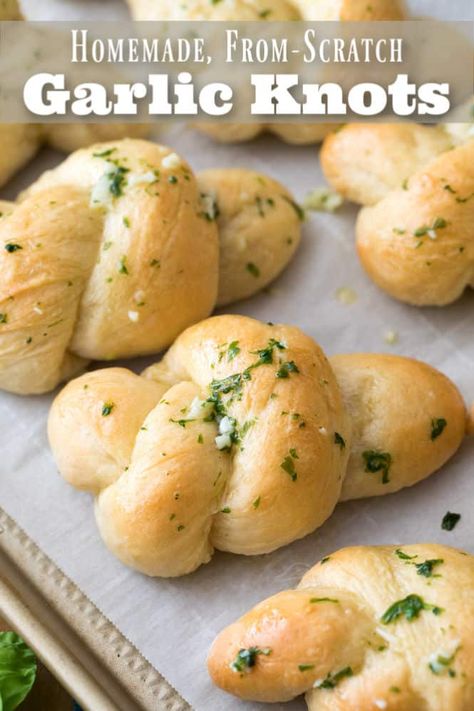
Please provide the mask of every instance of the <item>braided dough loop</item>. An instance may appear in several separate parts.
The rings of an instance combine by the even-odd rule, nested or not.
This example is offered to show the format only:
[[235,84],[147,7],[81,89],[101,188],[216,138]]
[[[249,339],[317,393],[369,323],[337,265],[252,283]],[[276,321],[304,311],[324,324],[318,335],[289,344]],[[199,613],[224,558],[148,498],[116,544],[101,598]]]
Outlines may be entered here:
[[[75,153],[56,169],[45,174],[30,188],[19,205],[0,224],[2,283],[0,311],[5,314],[0,338],[0,386],[18,392],[43,392],[54,387],[64,375],[64,361],[70,353],[83,359],[106,359],[155,352],[164,347],[185,327],[210,312],[215,303],[217,288],[217,234],[215,224],[201,217],[202,207],[195,179],[186,163],[176,156],[176,167],[168,167],[172,154],[169,149],[142,141],[125,140],[118,144],[103,144]],[[7,245],[16,245],[14,253],[8,251]]]
[[[384,709],[391,711],[470,711],[474,703],[474,641],[474,609],[471,592],[474,585],[474,558],[458,550],[438,545],[421,544],[417,545],[345,548],[333,554],[315,566],[304,576],[297,589],[280,593],[262,602],[219,635],[211,648],[208,664],[212,680],[223,689],[244,699],[263,701],[287,701],[305,692],[309,711],[347,711]],[[393,604],[415,595],[426,605],[410,621],[401,614],[385,625],[381,618]],[[255,664],[239,673],[231,667],[241,649],[266,650],[256,655]],[[414,566],[428,560],[434,563],[435,575],[425,576]]]
[[[268,552],[312,532],[330,515],[339,497],[350,444],[350,426],[332,370],[321,349],[298,329],[287,326],[270,326],[244,317],[230,316],[211,319],[188,329],[178,339],[161,363],[144,373],[151,381],[113,369],[89,374],[69,384],[57,398],[50,413],[49,438],[61,472],[73,485],[96,492],[115,478],[98,496],[95,512],[104,541],[122,561],[150,575],[173,576],[190,572],[210,559],[213,548],[250,555]],[[217,447],[218,427],[207,406],[196,414],[195,397],[203,401],[210,396],[209,383],[244,374],[243,379],[227,391],[223,382],[219,399],[239,436],[230,453]],[[142,392],[146,385],[151,389],[150,411],[143,420]],[[298,370],[278,378],[278,373],[283,364],[294,363]],[[334,446],[335,431],[348,443],[348,449]],[[64,435],[75,421],[74,443]],[[113,403],[113,411],[104,418],[103,405]],[[232,341],[237,354],[229,360],[228,347]],[[291,414],[304,413],[304,425]],[[115,455],[116,449],[123,452],[127,442],[127,456]],[[87,448],[87,462],[78,454]],[[263,361],[258,353],[266,349]]]
[[[270,552],[317,529],[329,516],[338,500],[393,492],[429,476],[454,454],[465,436],[466,411],[458,391],[446,377],[420,362],[393,356],[358,355],[338,356],[332,360],[333,369],[316,343],[295,327],[266,325],[244,316],[220,316],[205,321],[183,332],[161,362],[147,369],[142,378],[122,369],[97,370],[70,383],[53,402],[48,425],[51,447],[62,476],[74,486],[97,495],[96,515],[101,535],[110,549],[127,564],[149,575],[170,576],[186,574],[209,560],[214,548],[249,555]],[[76,437],[67,437],[73,427]]]
[[377,285],[399,300],[419,306],[444,306],[459,299],[467,287],[474,287],[474,139],[467,143],[440,155],[410,178],[407,185],[391,192],[375,206],[361,209],[356,226],[356,236],[358,253],[364,268]]
[[290,193],[281,184],[256,172],[238,169],[206,171],[196,180],[188,165],[172,150],[145,141],[128,140],[96,145],[75,153],[55,169],[46,173],[27,190],[19,204],[9,204],[0,221],[0,268],[4,276],[0,290],[0,387],[17,393],[39,393],[47,391],[82,368],[89,359],[106,360],[158,352],[170,344],[185,327],[209,315],[214,306],[247,297],[269,284],[286,266],[298,246],[301,235],[300,215]]

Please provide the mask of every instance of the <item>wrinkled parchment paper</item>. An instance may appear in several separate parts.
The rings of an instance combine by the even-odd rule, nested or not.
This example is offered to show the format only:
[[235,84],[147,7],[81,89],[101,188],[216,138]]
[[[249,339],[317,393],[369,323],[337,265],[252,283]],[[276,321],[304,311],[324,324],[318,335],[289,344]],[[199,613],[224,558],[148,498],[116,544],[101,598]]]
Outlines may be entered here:
[[[474,441],[466,441],[457,456],[440,472],[415,487],[390,496],[340,505],[327,523],[314,534],[270,555],[248,558],[217,553],[212,561],[192,575],[176,580],[152,580],[126,569],[105,549],[96,531],[91,498],[70,488],[57,473],[46,442],[46,419],[52,396],[26,398],[0,393],[0,504],[135,645],[197,711],[233,711],[264,708],[257,704],[244,704],[214,689],[207,675],[205,660],[210,645],[216,633],[262,598],[296,584],[303,573],[323,556],[343,546],[358,544],[436,542],[457,546],[474,553],[474,520],[470,512],[474,498]],[[316,339],[328,353],[366,351],[397,353],[425,360],[443,371],[455,381],[470,404],[474,399],[474,292],[467,293],[456,305],[441,309],[416,309],[393,301],[370,282],[359,266],[353,244],[355,207],[346,204],[336,215],[314,214],[305,226],[303,245],[290,267],[269,292],[233,306],[231,311],[267,320],[297,324]],[[307,191],[323,183],[315,147],[294,148],[269,137],[244,146],[222,147],[189,130],[178,127],[159,137],[185,156],[195,169],[222,166],[241,166],[265,171],[289,186],[300,201]],[[32,16],[44,19],[86,17],[117,18],[126,11],[117,1],[97,2],[31,1]],[[46,167],[60,161],[59,155],[45,152],[7,188],[1,197],[12,197]],[[420,1],[415,9],[455,19],[467,18],[471,1],[459,2],[455,15],[448,11],[457,3]],[[462,514],[462,520],[452,533],[441,531],[441,519],[448,509]],[[350,288],[358,296],[354,304],[344,305],[335,295],[340,288]],[[305,708],[302,700],[272,708],[292,710]],[[399,341],[391,346],[385,339],[387,332],[396,332]],[[135,360],[130,366],[139,371],[149,360]]]

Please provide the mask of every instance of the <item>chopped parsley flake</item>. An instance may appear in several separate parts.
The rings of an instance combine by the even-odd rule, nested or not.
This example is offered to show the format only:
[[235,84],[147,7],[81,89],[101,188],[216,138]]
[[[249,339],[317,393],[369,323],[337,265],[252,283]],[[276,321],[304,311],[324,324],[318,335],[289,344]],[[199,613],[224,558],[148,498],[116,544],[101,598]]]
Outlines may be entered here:
[[418,228],[414,232],[414,237],[422,237],[427,236],[433,240],[437,238],[437,231],[445,228],[448,226],[448,222],[443,218],[436,218],[431,226],[427,225],[424,225]]
[[15,252],[24,249],[19,244],[13,243],[9,243],[5,244],[4,249],[9,253],[13,253]]
[[129,275],[129,273],[128,268],[126,262],[127,262],[127,258],[124,254],[119,261],[118,266],[118,271],[120,274]]
[[92,153],[93,157],[101,158],[105,158],[110,157],[110,155],[118,149],[115,147],[113,148],[107,149],[102,152],[98,153]]
[[240,649],[234,661],[229,665],[233,672],[242,673],[248,671],[256,665],[257,657],[259,655],[269,656],[271,653],[271,648],[266,648],[262,649],[255,647],[251,647],[247,649]]
[[314,669],[315,665],[313,664],[299,664],[298,667],[299,671],[302,672],[303,672]]
[[406,561],[409,561],[414,559],[418,557],[416,554],[414,556],[410,556],[404,552],[400,549],[396,549],[395,553],[399,559]]
[[258,278],[261,274],[260,270],[254,263],[251,262],[247,263],[246,268],[249,273],[256,278]]
[[297,203],[293,200],[285,195],[282,195],[282,197],[293,209],[297,215],[299,220],[304,223],[305,217],[305,212],[303,208]]
[[446,419],[442,418],[438,418],[436,419],[432,419],[431,424],[431,440],[433,441],[439,437],[443,432],[447,425]]
[[0,313],[0,324],[6,324],[8,321],[8,314],[6,313]]
[[334,689],[344,678],[348,678],[353,676],[353,671],[351,667],[345,667],[338,672],[334,674],[328,673],[325,679],[316,683],[314,688],[321,689]]
[[106,175],[109,180],[109,189],[114,197],[119,197],[123,195],[123,191],[126,184],[126,175],[129,171],[129,169],[119,165],[115,165],[111,172]]
[[273,338],[270,338],[266,347],[253,352],[251,353],[259,356],[259,361],[253,366],[256,367],[260,365],[269,364],[273,363],[273,354],[276,349],[281,351],[286,349],[286,346],[281,342]]
[[339,604],[339,600],[326,597],[322,598],[311,598],[309,602],[312,604],[321,603],[330,603]]
[[293,460],[298,458],[296,451],[292,449],[282,462],[280,466],[285,472],[289,475],[293,482],[297,480],[297,473],[295,469],[295,465]]
[[289,378],[291,373],[298,373],[300,372],[295,362],[293,361],[289,361],[282,364],[276,373],[276,377],[280,379],[285,379]]
[[372,450],[363,452],[362,454],[365,465],[365,471],[371,473],[383,472],[382,484],[386,484],[390,482],[389,473],[392,462],[392,458],[390,453]]
[[396,602],[388,608],[381,618],[381,622],[386,625],[396,621],[404,616],[406,620],[410,622],[419,617],[420,613],[425,610],[431,611],[436,615],[441,614],[442,610],[441,608],[425,603],[421,597],[415,594],[411,594],[402,600]]
[[240,352],[239,341],[232,341],[229,345],[227,351],[227,359],[229,362],[233,360]]
[[116,405],[112,402],[107,402],[103,405],[101,413],[103,417],[106,417],[110,415],[115,406]]
[[258,496],[254,501],[252,505],[254,509],[257,509],[259,507],[261,500],[261,496]]
[[457,513],[449,512],[449,511],[443,516],[441,527],[443,530],[452,531],[455,527],[461,518],[461,514]]
[[345,450],[346,444],[344,438],[337,432],[335,432],[334,439],[335,444],[339,446],[340,446],[341,450]]
[[442,559],[428,559],[422,563],[414,564],[417,570],[418,575],[421,575],[428,578],[433,576],[433,571],[434,567],[440,565],[445,561]]
[[196,420],[194,419],[177,419],[169,418],[169,422],[177,424],[180,426],[184,429],[188,423],[193,422]]

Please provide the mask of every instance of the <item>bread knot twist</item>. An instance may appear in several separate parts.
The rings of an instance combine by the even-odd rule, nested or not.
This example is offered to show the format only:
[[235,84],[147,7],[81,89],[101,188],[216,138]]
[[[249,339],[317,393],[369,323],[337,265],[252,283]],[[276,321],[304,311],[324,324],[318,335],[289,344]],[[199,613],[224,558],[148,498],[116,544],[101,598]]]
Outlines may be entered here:
[[177,340],[161,362],[147,369],[142,378],[124,369],[113,368],[89,373],[71,382],[54,401],[49,418],[49,439],[59,470],[69,484],[96,494],[96,519],[105,543],[123,562],[151,576],[174,576],[188,573],[209,560],[214,549],[249,555],[269,552],[316,530],[330,515],[338,500],[387,493],[413,484],[439,468],[456,451],[466,432],[466,411],[459,393],[447,378],[425,364],[402,358],[368,355],[338,356],[329,362],[317,344],[295,327],[264,324],[243,316],[219,316],[187,329]]
[[234,169],[205,171],[197,180],[188,164],[171,149],[145,141],[126,139],[113,143],[98,144],[73,154],[55,169],[46,173],[28,189],[18,204],[5,204],[0,224],[0,387],[18,393],[38,393],[49,391],[92,359],[109,360],[157,352],[169,345],[183,329],[209,315],[217,303],[223,304],[251,295],[270,282],[292,258],[300,239],[301,215],[290,194],[278,182],[252,171]]
[[240,698],[271,702],[285,702],[305,692],[309,711],[421,711],[470,711],[474,704],[474,679],[473,656],[474,608],[469,597],[474,581],[474,558],[447,546],[420,544],[414,545],[346,548],[328,556],[307,572],[296,589],[284,591],[260,603],[219,635],[211,648],[208,663],[211,676],[217,685]]
[[327,138],[321,153],[322,167],[330,183],[344,196],[366,206],[360,211],[356,228],[357,250],[363,266],[375,283],[395,298],[417,306],[446,305],[458,300],[467,287],[474,287],[474,142],[470,125],[431,128],[414,125],[358,125],[348,126]]

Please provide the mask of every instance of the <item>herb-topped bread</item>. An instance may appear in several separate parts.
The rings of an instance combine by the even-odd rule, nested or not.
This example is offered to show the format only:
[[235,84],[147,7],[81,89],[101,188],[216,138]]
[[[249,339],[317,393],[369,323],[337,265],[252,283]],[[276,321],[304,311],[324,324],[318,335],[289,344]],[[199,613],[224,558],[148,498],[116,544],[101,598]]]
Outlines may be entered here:
[[345,548],[323,559],[307,572],[296,589],[284,591],[264,600],[218,636],[211,649],[208,664],[212,680],[226,691],[246,700],[285,702],[305,693],[309,711],[468,711],[474,708],[474,599],[474,557],[456,549],[434,544]]
[[265,554],[308,534],[323,524],[339,500],[390,493],[418,482],[443,465],[460,446],[466,431],[466,409],[457,388],[441,373],[416,360],[380,355],[347,355],[328,360],[317,344],[296,327],[266,324],[243,316],[218,316],[191,327],[178,338],[161,362],[147,369],[142,377],[118,368],[95,371],[71,382],[54,401],[49,418],[49,440],[60,472],[71,485],[96,495],[96,518],[103,539],[112,552],[126,564],[152,576],[172,577],[188,573],[210,560],[214,549],[247,555]]
[[357,250],[363,266],[375,283],[395,298],[419,306],[443,306],[456,301],[468,287],[474,287],[474,142],[472,127],[457,125],[453,131],[443,127],[432,128],[414,125],[369,125],[358,124],[347,126],[326,139],[321,154],[322,166],[328,180],[342,195],[366,206],[360,212],[356,228]]
[[184,328],[208,316],[215,306],[249,296],[264,287],[284,268],[295,252],[300,239],[301,213],[286,189],[277,182],[251,170],[211,170],[196,179],[189,165],[171,149],[146,141],[127,139],[114,143],[98,144],[74,153],[57,168],[42,175],[15,204],[5,204],[0,221],[0,388],[23,394],[47,392],[85,366],[88,359],[106,360],[155,353],[168,346]]

